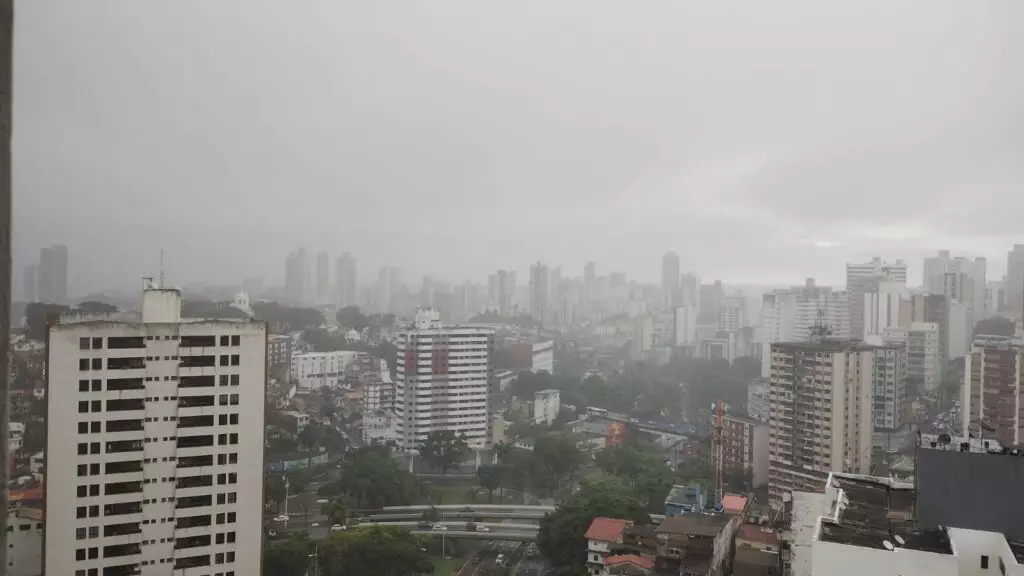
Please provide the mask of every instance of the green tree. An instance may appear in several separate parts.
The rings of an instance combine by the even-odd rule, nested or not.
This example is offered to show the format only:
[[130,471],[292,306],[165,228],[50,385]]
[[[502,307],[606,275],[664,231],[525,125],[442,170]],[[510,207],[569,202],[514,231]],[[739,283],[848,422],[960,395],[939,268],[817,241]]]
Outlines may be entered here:
[[1013,320],[999,316],[994,316],[980,320],[974,325],[974,335],[994,335],[1012,337],[1015,333],[1015,324]]
[[343,468],[341,483],[343,492],[352,498],[363,507],[378,509],[390,505],[408,505],[415,501],[419,492],[415,477],[407,471],[399,469],[389,453],[389,449],[384,446],[375,445],[361,448],[353,453]]
[[86,313],[95,314],[110,314],[118,312],[118,307],[108,303],[96,301],[84,301],[77,305],[78,310]]
[[413,576],[433,573],[433,567],[417,539],[407,531],[395,527],[377,526],[369,526],[350,531],[332,533],[326,542],[320,549],[320,571],[325,576],[363,576],[371,574],[378,576]]
[[263,576],[305,576],[311,560],[310,554],[314,552],[314,545],[303,535],[297,535],[286,539],[269,542],[264,546],[263,563]]
[[538,492],[545,495],[552,496],[559,492],[572,479],[584,460],[584,456],[577,447],[575,439],[570,435],[559,433],[549,433],[536,439],[531,457],[530,475]]
[[331,525],[345,525],[347,521],[347,508],[343,498],[336,497],[331,499],[322,509],[323,514],[328,517],[328,520]]
[[649,448],[627,445],[606,448],[598,452],[595,459],[597,466],[605,472],[619,477],[634,490],[643,503],[648,504],[666,493],[671,488],[674,478],[673,472],[664,462],[659,455]]
[[264,492],[266,501],[273,505],[275,511],[279,511],[285,499],[286,491],[284,479],[280,475],[274,474],[264,475]]
[[296,438],[299,447],[309,451],[313,451],[322,446],[324,434],[322,427],[317,423],[310,422],[298,434]]
[[429,433],[419,448],[419,452],[424,461],[432,468],[440,470],[442,477],[450,470],[457,468],[468,453],[468,445],[463,435],[456,435],[452,430],[443,430]]
[[346,306],[339,310],[336,315],[337,322],[343,326],[360,332],[369,325],[369,321],[366,315],[362,313],[359,307],[355,306]]
[[605,517],[627,519],[642,524],[649,522],[643,506],[627,485],[617,478],[606,478],[584,483],[567,504],[561,506],[541,520],[537,541],[538,547],[542,554],[557,570],[568,571],[580,570],[585,566],[587,545],[584,534],[595,517]]
[[498,464],[484,465],[478,467],[477,474],[480,486],[488,490],[488,501],[493,503],[493,491],[502,487],[505,477],[505,471],[502,465]]
[[63,305],[37,302],[33,302],[26,305],[25,320],[28,330],[28,337],[37,340],[42,341],[46,340],[49,325],[56,322],[62,314],[71,312],[71,308]]

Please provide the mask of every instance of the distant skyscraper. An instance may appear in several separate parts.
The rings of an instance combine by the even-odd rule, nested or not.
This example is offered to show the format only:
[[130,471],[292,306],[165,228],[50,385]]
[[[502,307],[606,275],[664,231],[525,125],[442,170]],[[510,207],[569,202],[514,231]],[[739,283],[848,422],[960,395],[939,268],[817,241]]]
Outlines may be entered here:
[[549,294],[549,268],[539,262],[530,268],[530,311],[532,316],[539,322],[544,322],[546,317]]
[[35,302],[37,298],[37,265],[29,265],[24,267],[22,282],[22,300],[29,302]]
[[295,304],[304,305],[308,304],[310,291],[309,280],[309,257],[305,248],[301,248],[287,256],[286,264],[285,292],[289,301]]
[[663,256],[662,263],[662,280],[663,304],[666,309],[670,309],[681,302],[680,281],[680,258],[678,254],[674,252],[668,252]]
[[378,311],[384,313],[396,312],[395,307],[395,298],[400,286],[400,268],[391,266],[380,267],[378,278],[375,297]]
[[1007,253],[1007,271],[1004,283],[1004,297],[1008,308],[1013,311],[1019,320],[1024,309],[1024,244],[1015,244],[1012,250]]
[[317,257],[316,280],[316,300],[317,304],[327,303],[330,298],[330,259],[327,252],[321,251]]
[[514,271],[502,270],[498,270],[494,277],[491,296],[492,302],[500,316],[507,317],[512,315],[512,299],[516,289],[516,279]]
[[352,255],[346,252],[336,260],[335,270],[336,280],[337,303],[338,307],[353,306],[358,305],[356,261]]
[[882,261],[881,257],[875,257],[871,261],[861,264],[847,263],[847,290],[849,296],[851,332],[854,338],[862,338],[864,333],[864,294],[873,288],[881,280],[890,280],[906,285],[907,275],[907,266],[901,259],[891,263]]
[[47,303],[68,304],[68,252],[65,245],[56,245],[51,247],[41,249],[38,273],[37,294],[39,301]]

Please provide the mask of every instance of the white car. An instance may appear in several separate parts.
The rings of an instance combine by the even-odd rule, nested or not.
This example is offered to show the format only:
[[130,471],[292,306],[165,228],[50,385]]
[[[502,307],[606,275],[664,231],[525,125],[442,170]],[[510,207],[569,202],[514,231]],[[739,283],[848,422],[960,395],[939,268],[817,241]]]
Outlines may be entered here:
[[326,504],[330,501],[327,499],[321,498],[316,501],[317,504]]
[[273,520],[276,522],[287,522],[289,518],[287,515],[278,515],[280,516],[276,516]]
[[443,524],[438,523],[433,525],[432,528],[433,531],[447,531],[447,527]]
[[330,527],[331,532],[342,531],[346,530],[346,526],[339,524],[335,524]]
[[481,533],[486,533],[491,531],[490,528],[481,524],[477,524],[475,528],[475,531]]

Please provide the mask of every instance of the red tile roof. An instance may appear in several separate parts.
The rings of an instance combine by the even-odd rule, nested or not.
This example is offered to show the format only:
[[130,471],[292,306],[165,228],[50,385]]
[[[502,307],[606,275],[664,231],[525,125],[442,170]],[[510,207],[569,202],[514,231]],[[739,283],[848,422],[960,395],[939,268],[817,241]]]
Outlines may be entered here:
[[608,556],[605,560],[605,566],[609,567],[629,563],[644,569],[649,570],[653,569],[654,565],[653,561],[634,554],[622,555]]
[[746,508],[747,504],[747,498],[737,495],[730,495],[728,494],[723,496],[722,503],[724,510],[728,513],[735,514],[743,512]]
[[776,546],[778,545],[778,538],[776,533],[768,531],[763,531],[760,526],[752,524],[744,524],[740,526],[736,539],[743,540]]
[[592,522],[585,535],[585,539],[614,543],[621,542],[623,530],[632,523],[626,520],[620,519],[601,517],[597,517]]

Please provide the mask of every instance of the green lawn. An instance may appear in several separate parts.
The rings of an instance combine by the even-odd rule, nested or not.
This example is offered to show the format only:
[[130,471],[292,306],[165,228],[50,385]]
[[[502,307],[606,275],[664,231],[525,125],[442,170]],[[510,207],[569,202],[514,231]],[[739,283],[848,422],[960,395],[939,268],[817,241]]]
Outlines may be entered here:
[[464,560],[456,559],[446,559],[438,557],[430,558],[434,566],[434,576],[454,576],[458,571],[461,565]]

